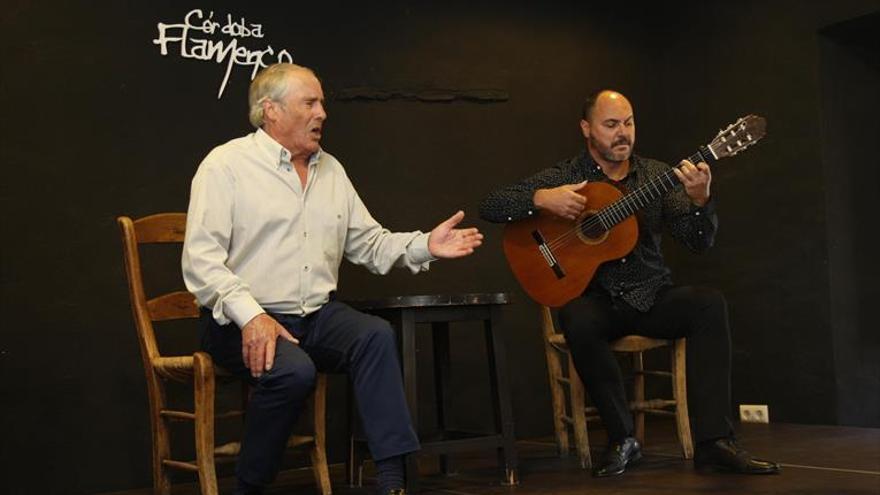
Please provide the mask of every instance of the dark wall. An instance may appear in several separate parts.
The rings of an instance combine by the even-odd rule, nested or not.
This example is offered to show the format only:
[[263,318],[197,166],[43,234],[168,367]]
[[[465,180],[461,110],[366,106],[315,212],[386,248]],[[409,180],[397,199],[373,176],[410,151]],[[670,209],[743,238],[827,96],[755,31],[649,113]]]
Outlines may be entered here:
[[873,260],[880,235],[877,231],[874,206],[880,178],[872,147],[880,133],[880,122],[876,117],[880,111],[880,39],[876,34],[880,28],[880,15],[876,14],[833,25],[824,30],[820,39],[824,170],[827,185],[830,305],[837,384],[837,413],[840,424],[871,424],[865,418],[880,418],[880,336],[872,319],[872,306],[880,295],[880,290],[875,282],[880,274],[880,264]]
[[[518,435],[533,436],[550,433],[550,410],[536,309],[516,286],[501,257],[499,228],[476,219],[476,205],[488,191],[578,152],[582,145],[577,126],[580,101],[594,87],[615,87],[629,96],[637,109],[640,153],[670,161],[686,156],[739,115],[752,112],[768,117],[771,133],[757,148],[716,167],[714,191],[721,205],[722,227],[715,250],[697,258],[670,244],[668,254],[681,282],[717,285],[728,295],[734,329],[734,403],[768,403],[773,420],[833,424],[841,421],[836,355],[859,347],[859,341],[833,338],[825,184],[822,161],[818,29],[880,9],[877,1],[852,1],[812,5],[799,2],[682,3],[647,9],[562,2],[551,6],[387,3],[359,7],[333,2],[317,6],[108,2],[103,7],[12,2],[2,17],[3,76],[0,80],[3,223],[0,256],[0,301],[5,319],[0,345],[0,423],[4,428],[0,462],[12,493],[89,493],[149,485],[149,429],[142,371],[128,307],[115,216],[185,210],[190,180],[200,159],[215,145],[250,131],[246,117],[247,68],[234,68],[222,98],[216,96],[226,65],[159,55],[156,24],[178,22],[195,7],[263,24],[264,40],[242,40],[247,47],[289,49],[295,62],[314,67],[324,80],[330,116],[324,146],[343,162],[373,215],[393,230],[428,229],[460,207],[487,235],[486,245],[469,259],[435,263],[429,273],[414,277],[400,271],[380,279],[349,265],[342,270],[341,294],[345,299],[416,293],[511,291],[516,302],[505,310]],[[453,419],[464,426],[482,426],[484,385],[464,379],[486,365],[477,351],[479,340],[465,330],[453,334],[462,408]],[[453,95],[445,102],[399,97],[382,101],[348,98],[356,87],[418,95]],[[179,284],[175,253],[156,254],[172,268],[152,276],[151,287]],[[341,382],[335,382],[330,428],[343,424]],[[185,331],[170,338],[169,349],[185,349],[194,339]],[[878,417],[847,417],[846,423],[878,426]],[[341,438],[331,437],[331,457],[340,460]],[[454,97],[467,94],[501,95],[494,101]],[[38,467],[24,467],[23,459],[40,459]],[[849,376],[868,368],[848,367]]]

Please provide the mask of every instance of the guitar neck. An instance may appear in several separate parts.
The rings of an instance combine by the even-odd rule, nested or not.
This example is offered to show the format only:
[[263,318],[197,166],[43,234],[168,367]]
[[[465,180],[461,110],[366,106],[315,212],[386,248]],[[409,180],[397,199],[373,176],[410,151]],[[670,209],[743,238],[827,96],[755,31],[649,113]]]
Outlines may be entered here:
[[[671,167],[669,170],[651,179],[646,183],[595,213],[605,231],[609,230],[644,207],[661,197],[671,190],[681,185],[681,184]],[[697,152],[689,157],[688,161],[695,163],[704,162],[713,163],[717,158],[708,146],[702,146]]]

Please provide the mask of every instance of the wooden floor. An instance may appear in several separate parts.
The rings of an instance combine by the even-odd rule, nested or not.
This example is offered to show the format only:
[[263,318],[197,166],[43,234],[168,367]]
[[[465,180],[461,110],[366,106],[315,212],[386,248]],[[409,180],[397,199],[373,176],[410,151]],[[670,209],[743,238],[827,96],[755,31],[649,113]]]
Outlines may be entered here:
[[[551,438],[519,441],[518,445],[520,458],[520,485],[503,486],[493,452],[477,453],[456,457],[458,474],[450,476],[437,475],[436,462],[429,458],[423,459],[422,493],[440,495],[508,494],[513,495],[566,495],[570,494],[621,495],[753,494],[844,495],[880,494],[880,429],[775,424],[769,425],[742,425],[739,429],[740,442],[748,451],[783,464],[781,475],[749,476],[719,473],[696,473],[691,462],[682,460],[673,438],[671,422],[648,424],[648,437],[643,460],[618,478],[594,479],[571,458],[559,458]],[[316,495],[310,471],[292,470],[283,472],[268,493],[272,495],[291,494]],[[372,479],[368,476],[363,489],[345,486],[342,466],[331,467],[334,495],[373,495]],[[175,485],[174,495],[198,495],[197,484]],[[590,431],[594,447],[603,446],[602,431]],[[149,495],[150,490],[116,492],[116,495]],[[231,493],[231,480],[225,479],[221,481],[222,493]]]

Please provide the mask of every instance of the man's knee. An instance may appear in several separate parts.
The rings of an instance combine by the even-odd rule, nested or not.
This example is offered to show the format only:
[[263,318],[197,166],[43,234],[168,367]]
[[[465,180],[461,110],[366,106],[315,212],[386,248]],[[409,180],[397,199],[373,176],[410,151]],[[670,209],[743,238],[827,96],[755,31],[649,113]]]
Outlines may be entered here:
[[727,302],[723,293],[717,289],[705,287],[694,287],[692,296],[696,306],[702,309],[704,313],[726,317],[727,313]]
[[371,346],[396,349],[396,336],[394,331],[390,324],[384,319],[377,317],[371,317],[367,322],[360,337],[362,341]]
[[269,389],[288,392],[293,395],[308,395],[315,387],[317,376],[317,371],[313,362],[306,356],[290,356],[283,353],[276,353],[276,360],[271,369],[260,378],[260,386]]
[[[723,338],[729,338],[729,319],[726,299],[722,292],[714,288],[700,287],[693,287],[689,295],[694,311],[690,311],[690,322],[691,332],[697,332],[707,335],[711,334]],[[696,335],[692,333],[692,338]]]
[[579,343],[585,343],[605,340],[607,331],[607,326],[603,320],[592,306],[583,302],[578,301],[569,304],[560,309],[558,315],[559,325],[569,345],[576,345]]

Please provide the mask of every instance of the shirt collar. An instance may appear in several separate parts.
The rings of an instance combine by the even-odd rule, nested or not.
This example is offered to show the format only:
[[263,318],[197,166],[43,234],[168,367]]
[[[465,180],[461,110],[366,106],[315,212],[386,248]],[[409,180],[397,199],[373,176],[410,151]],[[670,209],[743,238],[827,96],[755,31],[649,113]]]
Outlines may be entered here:
[[[261,128],[258,128],[254,134],[254,138],[258,146],[274,158],[276,157],[277,161],[273,167],[277,170],[283,168],[292,168],[291,157],[291,153]],[[310,156],[308,162],[309,167],[317,164],[320,161],[323,151],[320,147],[319,150]]]

